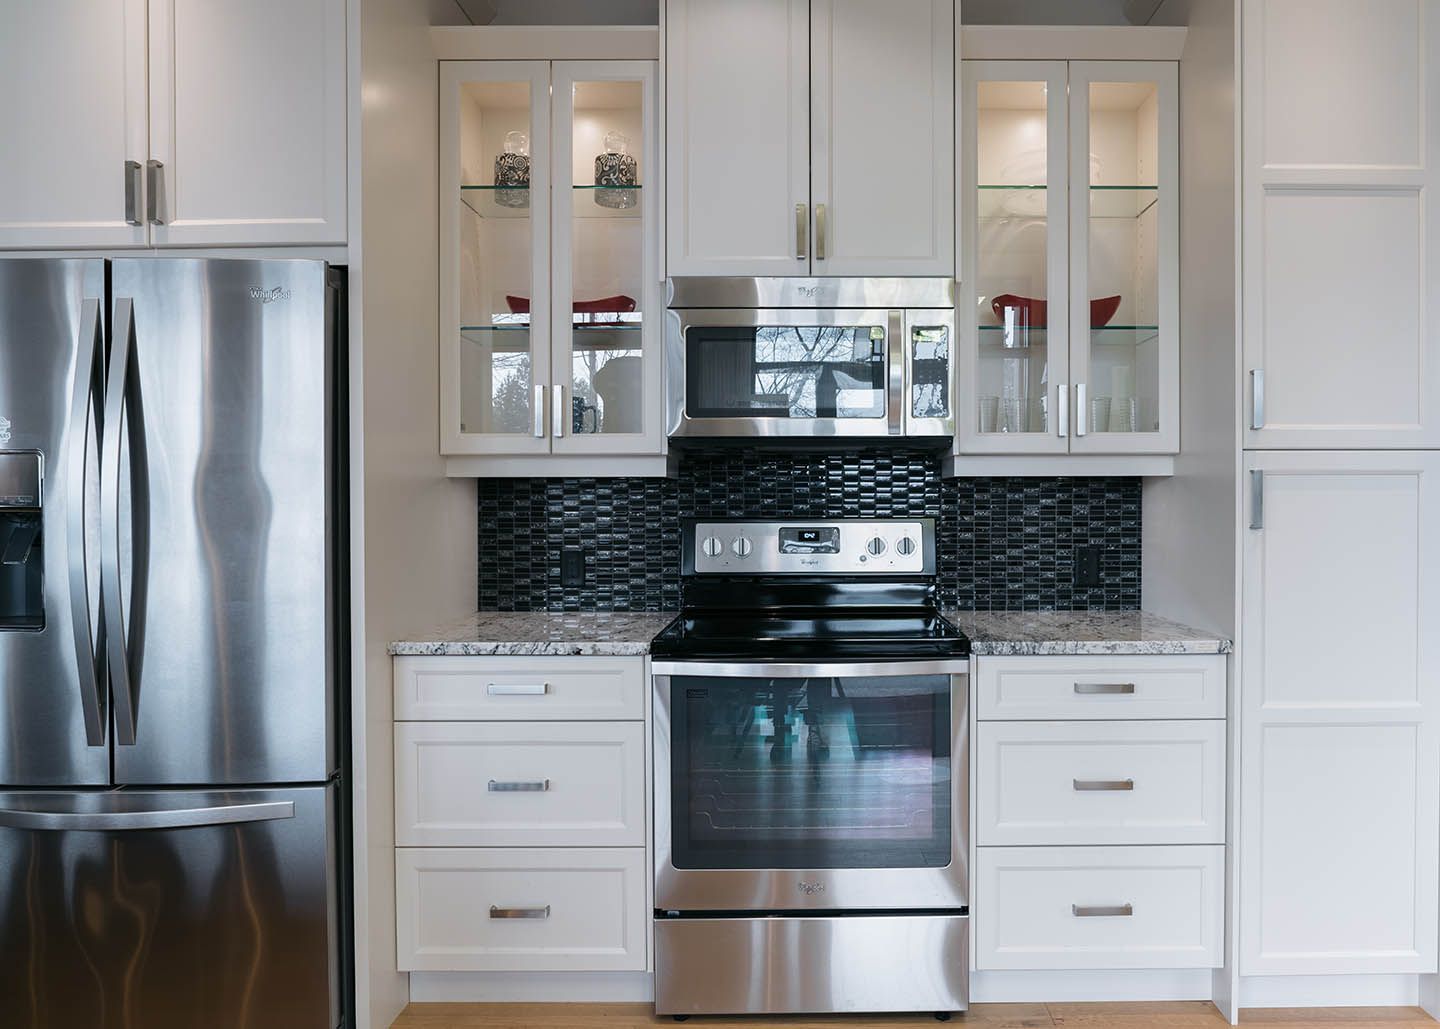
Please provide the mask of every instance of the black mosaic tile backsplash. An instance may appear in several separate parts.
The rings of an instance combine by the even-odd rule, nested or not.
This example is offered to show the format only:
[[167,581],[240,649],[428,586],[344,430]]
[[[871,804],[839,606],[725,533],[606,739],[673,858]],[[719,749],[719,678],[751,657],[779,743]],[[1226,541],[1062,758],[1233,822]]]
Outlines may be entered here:
[[[479,545],[478,607],[483,610],[673,610],[679,608],[680,524],[688,518],[747,517],[762,518],[934,516],[937,520],[941,588],[945,605],[975,610],[1132,609],[1139,607],[1141,578],[1141,484],[1139,479],[1003,478],[943,479],[934,453],[889,450],[830,455],[741,451],[686,455],[674,479],[480,479],[478,485]],[[1102,548],[1100,586],[1075,587],[1075,548],[1090,545]],[[587,569],[584,586],[562,586],[561,556],[564,549],[580,549]]]

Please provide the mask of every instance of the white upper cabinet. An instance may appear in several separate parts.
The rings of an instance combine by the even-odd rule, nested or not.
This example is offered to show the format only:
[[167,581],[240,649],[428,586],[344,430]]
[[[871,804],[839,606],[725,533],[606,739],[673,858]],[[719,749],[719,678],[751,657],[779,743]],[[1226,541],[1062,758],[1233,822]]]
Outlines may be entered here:
[[1440,205],[1430,193],[1440,187],[1440,2],[1433,0],[1250,0],[1244,5],[1243,134],[1243,306],[1247,404],[1247,448],[1402,448],[1440,446]]
[[244,3],[216,3],[211,0],[150,0],[150,153],[157,166],[149,178],[156,193],[152,239],[157,244],[343,244],[346,237],[346,0],[248,0]]
[[811,7],[810,71],[811,199],[813,210],[812,274],[831,276],[929,276],[954,274],[954,5],[948,0],[907,0],[897,3],[814,0]]
[[227,4],[201,0],[49,0],[43,3],[9,3],[0,8],[0,94],[8,98],[0,123],[8,154],[0,197],[0,247],[35,248],[206,245],[336,244],[346,240],[346,0],[262,0]]
[[954,276],[953,122],[955,29],[953,0],[732,0],[666,0],[666,84],[667,272],[671,275]]
[[0,8],[0,97],[0,134],[6,153],[0,179],[0,247],[131,246],[146,243],[140,171],[148,156],[146,120],[146,0],[47,0],[6,4]]

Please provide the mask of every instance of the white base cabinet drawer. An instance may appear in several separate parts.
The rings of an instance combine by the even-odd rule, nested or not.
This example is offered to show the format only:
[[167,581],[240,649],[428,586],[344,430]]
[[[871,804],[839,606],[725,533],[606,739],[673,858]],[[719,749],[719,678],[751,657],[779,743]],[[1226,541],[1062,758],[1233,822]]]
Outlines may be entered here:
[[498,720],[643,720],[645,716],[645,678],[643,657],[502,657],[439,656],[435,657],[397,657],[394,662],[395,721]]
[[639,722],[559,723],[416,722],[395,724],[396,840],[398,846],[644,846],[645,840],[644,724]]
[[1223,846],[1179,846],[1169,847],[981,848],[978,853],[972,916],[975,928],[977,969],[1077,969],[1204,968],[1222,965],[1223,885],[1224,850]]
[[980,720],[1173,719],[1218,719],[1226,716],[1226,657],[1220,655],[1093,656],[1053,656],[983,657],[977,659],[977,716]]
[[976,843],[981,846],[1147,844],[1207,844],[1224,842],[1225,722],[1206,721],[1062,722],[980,722],[977,727]]
[[396,853],[397,937],[399,971],[643,971],[647,966],[648,916],[644,849],[525,849],[401,848]]

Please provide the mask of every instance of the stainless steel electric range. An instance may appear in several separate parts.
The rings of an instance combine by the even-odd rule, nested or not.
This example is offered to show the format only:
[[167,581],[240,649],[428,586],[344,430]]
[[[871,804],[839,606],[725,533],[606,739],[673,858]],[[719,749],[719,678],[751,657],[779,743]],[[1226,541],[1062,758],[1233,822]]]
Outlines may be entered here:
[[934,520],[920,519],[699,522],[685,527],[683,611],[654,641],[656,832],[656,1011],[665,1015],[965,1010],[968,996],[967,703],[969,640],[938,613]]

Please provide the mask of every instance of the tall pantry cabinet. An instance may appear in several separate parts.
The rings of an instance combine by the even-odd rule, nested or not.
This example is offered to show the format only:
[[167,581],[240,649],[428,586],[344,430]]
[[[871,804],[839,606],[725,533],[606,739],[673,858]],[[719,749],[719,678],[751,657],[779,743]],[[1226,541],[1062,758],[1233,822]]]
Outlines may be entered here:
[[1437,972],[1437,887],[1440,871],[1440,202],[1440,0],[1242,0],[1241,310],[1244,416],[1240,736],[1241,798],[1239,970],[1242,977],[1329,974],[1427,974]]

